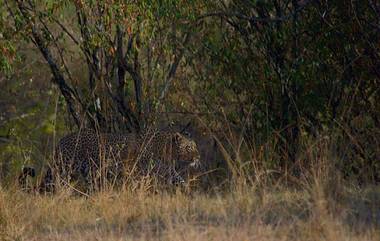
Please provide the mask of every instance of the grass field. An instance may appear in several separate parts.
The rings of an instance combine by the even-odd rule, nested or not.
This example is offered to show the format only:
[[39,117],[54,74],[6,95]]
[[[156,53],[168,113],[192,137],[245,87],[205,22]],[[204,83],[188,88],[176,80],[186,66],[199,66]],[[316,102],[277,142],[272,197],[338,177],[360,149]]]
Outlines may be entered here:
[[280,184],[262,185],[258,186],[233,184],[225,190],[187,193],[179,190],[171,192],[148,192],[144,189],[101,192],[89,197],[74,195],[68,190],[62,190],[54,195],[42,195],[21,192],[16,188],[0,189],[0,240],[7,240],[359,240],[380,240],[380,187],[370,186],[359,188],[345,183],[334,176],[330,178],[311,176],[292,188]]
[[[380,240],[380,185],[359,184],[353,179],[343,176],[339,170],[336,156],[329,149],[332,145],[327,142],[320,141],[315,144],[302,144],[309,147],[300,158],[299,176],[276,172],[259,165],[262,157],[251,151],[251,160],[242,157],[238,147],[233,156],[226,151],[222,152],[224,160],[230,160],[225,168],[230,170],[230,174],[223,177],[210,173],[210,178],[201,181],[199,187],[170,189],[156,188],[148,183],[149,179],[140,179],[144,182],[132,181],[117,190],[111,187],[90,195],[79,193],[74,189],[60,187],[55,194],[42,194],[22,191],[18,185],[9,184],[0,186],[0,240],[161,240],[300,240],[355,240],[359,241]],[[221,146],[222,151],[228,149]]]
[[[243,0],[139,1],[50,0],[0,1],[0,241],[89,240],[227,240],[370,241],[380,241],[380,1]],[[170,189],[150,185],[150,179],[139,175],[148,171],[152,178],[157,163],[167,161],[177,169],[192,186]],[[176,152],[190,149],[180,143],[177,135],[155,141],[156,133],[147,138],[155,129],[167,133],[180,132],[196,142],[199,153],[192,152],[192,158],[183,158]],[[22,189],[36,190],[50,164],[53,175],[63,175],[61,182],[55,193],[43,194]],[[82,128],[97,130],[95,135],[64,139],[60,147],[60,138]],[[33,167],[38,178],[27,177],[26,185],[21,185],[23,167]],[[188,161],[199,158],[201,163],[199,169],[187,169]],[[111,133],[117,133],[116,141],[106,138]],[[97,189],[92,195],[83,192]]]

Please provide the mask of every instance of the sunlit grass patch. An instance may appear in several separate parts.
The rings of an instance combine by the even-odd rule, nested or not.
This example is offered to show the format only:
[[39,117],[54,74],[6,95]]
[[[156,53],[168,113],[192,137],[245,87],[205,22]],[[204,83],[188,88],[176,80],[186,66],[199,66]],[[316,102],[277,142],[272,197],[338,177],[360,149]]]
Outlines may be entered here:
[[[0,209],[1,240],[124,240],[154,240],[160,238],[164,240],[317,240],[378,240],[379,220],[375,220],[380,211],[376,198],[380,193],[378,188],[370,186],[367,190],[355,189],[348,189],[342,200],[314,199],[310,194],[310,190],[292,190],[285,188],[276,188],[263,190],[247,187],[244,192],[231,190],[224,193],[201,193],[187,194],[180,191],[172,192],[149,193],[129,190],[101,192],[89,197],[73,195],[63,190],[55,195],[26,194],[16,190],[0,190]],[[333,211],[330,207],[339,202]]]

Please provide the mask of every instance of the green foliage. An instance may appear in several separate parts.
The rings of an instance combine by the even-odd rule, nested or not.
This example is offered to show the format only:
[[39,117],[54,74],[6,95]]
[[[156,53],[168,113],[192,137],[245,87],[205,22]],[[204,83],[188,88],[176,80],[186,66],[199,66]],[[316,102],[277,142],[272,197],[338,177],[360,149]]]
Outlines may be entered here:
[[[17,106],[16,116],[30,116],[16,120],[8,117],[6,123],[0,123],[0,130],[5,135],[8,129],[14,129],[18,140],[38,140],[43,134],[50,135],[56,130],[63,131],[64,127],[83,122],[88,126],[97,125],[108,131],[127,131],[138,130],[140,125],[159,123],[164,118],[158,112],[193,112],[205,114],[206,125],[216,133],[225,132],[226,122],[232,131],[238,133],[250,147],[267,149],[270,142],[273,146],[265,160],[271,168],[292,168],[302,152],[299,142],[303,138],[313,138],[328,132],[343,144],[349,138],[351,148],[338,147],[348,164],[343,168],[348,175],[367,166],[373,167],[374,176],[380,179],[380,168],[374,162],[378,154],[375,147],[368,144],[363,136],[370,136],[374,143],[378,143],[379,108],[380,51],[379,47],[378,12],[370,2],[337,1],[333,2],[295,1],[284,2],[274,1],[182,1],[178,0],[106,1],[83,0],[79,1],[22,1],[5,4],[0,0],[0,70],[11,91],[28,94],[35,103],[35,108],[21,102],[5,104]],[[53,81],[62,95],[57,102],[51,100],[45,105],[52,87],[41,84],[49,82],[51,77],[49,73],[53,74]],[[4,153],[15,153],[16,159],[22,159],[22,150],[12,143]],[[28,65],[31,59],[36,59],[38,50],[42,55],[39,64]],[[41,78],[44,74],[43,80],[27,85],[27,79]],[[1,98],[11,98],[5,90]],[[63,120],[68,108],[70,118]],[[42,65],[44,73],[37,72]],[[230,142],[225,136],[221,141]]]

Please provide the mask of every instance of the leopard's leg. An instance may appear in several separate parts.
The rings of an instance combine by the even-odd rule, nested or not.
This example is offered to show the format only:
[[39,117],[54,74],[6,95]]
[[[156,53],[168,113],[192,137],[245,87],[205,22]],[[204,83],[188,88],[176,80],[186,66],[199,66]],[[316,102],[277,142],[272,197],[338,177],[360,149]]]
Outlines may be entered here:
[[80,167],[78,168],[79,170],[80,175],[85,181],[86,185],[89,184],[90,180],[90,170],[88,161],[84,161],[80,163]]
[[49,166],[47,169],[45,174],[41,182],[41,183],[38,188],[40,193],[50,193],[55,191],[55,181],[53,171],[51,167]]
[[166,175],[168,176],[168,180],[171,185],[180,186],[185,184],[185,180],[184,179],[176,170],[173,166],[169,165],[166,166],[168,167],[165,167],[168,173]]
[[80,175],[82,180],[83,186],[84,184],[84,189],[86,193],[91,193],[95,191],[98,187],[97,175],[95,165],[92,160],[86,160],[81,163],[80,170]]
[[150,171],[151,175],[157,177],[161,180],[163,180],[166,184],[178,186],[183,185],[185,182],[183,177],[176,171],[174,166],[166,163],[160,160],[158,160],[153,163],[153,166],[151,163]]

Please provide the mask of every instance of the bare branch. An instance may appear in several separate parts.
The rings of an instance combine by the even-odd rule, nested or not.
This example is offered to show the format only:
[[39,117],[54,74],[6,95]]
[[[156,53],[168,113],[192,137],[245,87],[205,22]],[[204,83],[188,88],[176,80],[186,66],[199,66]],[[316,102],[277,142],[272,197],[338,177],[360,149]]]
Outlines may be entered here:
[[168,74],[165,80],[165,85],[161,93],[158,102],[159,100],[159,104],[164,99],[167,92],[171,83],[171,82],[175,75],[179,64],[184,54],[185,50],[184,46],[188,43],[190,38],[190,34],[188,32],[185,36],[182,46],[182,48],[178,54],[174,57],[174,60],[170,67],[169,73]]
[[300,4],[299,6],[294,12],[290,13],[287,15],[276,17],[267,17],[263,18],[261,17],[247,16],[243,14],[236,12],[228,12],[224,11],[208,13],[203,15],[199,16],[197,20],[203,20],[204,18],[213,17],[230,17],[228,18],[234,17],[241,20],[245,20],[251,22],[267,22],[265,23],[274,22],[282,22],[291,19],[294,14],[300,12],[312,2],[311,0],[307,0]]
[[[69,111],[78,127],[80,126],[80,118],[78,112],[76,111],[75,104],[76,100],[75,93],[71,87],[67,85],[63,75],[60,70],[50,51],[47,46],[46,42],[41,35],[38,30],[34,23],[32,23],[32,35],[31,37],[42,54],[47,62],[52,72],[53,76],[53,82],[59,86],[60,90],[66,101],[69,109]],[[22,1],[17,1],[17,5],[25,20],[31,19],[30,15],[24,6]]]

